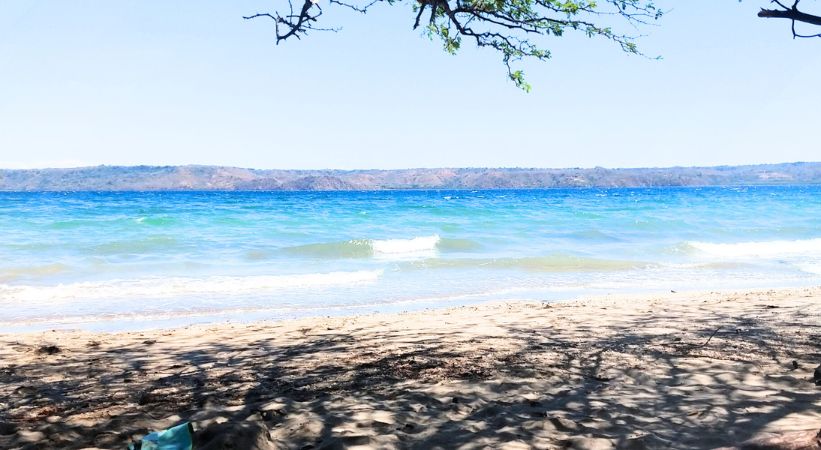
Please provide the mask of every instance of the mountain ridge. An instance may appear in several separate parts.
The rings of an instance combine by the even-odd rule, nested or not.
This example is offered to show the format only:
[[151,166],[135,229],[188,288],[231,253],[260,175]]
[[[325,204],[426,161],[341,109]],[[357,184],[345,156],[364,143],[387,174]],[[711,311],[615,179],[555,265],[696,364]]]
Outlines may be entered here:
[[233,191],[257,190],[297,191],[394,190],[433,189],[528,189],[577,187],[588,188],[687,186],[821,184],[821,162],[794,162],[788,163],[729,166],[707,166],[652,168],[479,168],[421,168],[409,169],[315,170],[255,169],[224,166],[191,165],[171,166],[111,166],[107,165],[72,168],[25,169],[0,169],[0,191]]

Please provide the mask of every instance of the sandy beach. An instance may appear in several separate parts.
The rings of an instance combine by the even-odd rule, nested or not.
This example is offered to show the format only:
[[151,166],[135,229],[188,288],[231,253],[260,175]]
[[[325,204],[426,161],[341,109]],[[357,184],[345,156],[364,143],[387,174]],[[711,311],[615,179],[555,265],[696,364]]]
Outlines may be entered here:
[[[725,293],[671,293],[660,296],[594,298],[561,303],[508,302],[410,313],[189,327],[184,329],[108,334],[64,330],[31,334],[0,334],[0,448],[124,448],[132,438],[185,421],[193,422],[198,449],[459,448],[690,449],[735,446],[742,448],[817,448],[816,434],[821,428],[821,387],[814,384],[814,369],[821,364],[821,288]],[[804,443],[805,447],[766,447],[778,439]],[[742,443],[758,438],[758,447]]]

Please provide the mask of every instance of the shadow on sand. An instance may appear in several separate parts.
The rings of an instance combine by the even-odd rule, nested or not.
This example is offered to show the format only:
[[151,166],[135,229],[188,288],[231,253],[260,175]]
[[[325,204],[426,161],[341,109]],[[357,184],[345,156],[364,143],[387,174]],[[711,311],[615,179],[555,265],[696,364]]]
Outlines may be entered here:
[[[753,305],[741,316],[728,316],[713,312],[706,323],[689,323],[674,309],[637,314],[603,329],[589,329],[573,316],[573,306],[515,305],[523,320],[500,321],[497,332],[483,336],[464,326],[412,332],[393,326],[317,326],[284,332],[274,324],[243,325],[194,347],[175,341],[173,334],[151,333],[124,343],[87,340],[71,345],[50,348],[6,340],[7,355],[25,354],[31,357],[0,361],[0,448],[124,448],[131,438],[187,420],[195,422],[197,449],[326,449],[362,446],[377,448],[630,448],[710,448],[737,444],[774,427],[789,432],[789,418],[808,413],[817,419],[821,389],[811,384],[812,362],[821,362],[821,333],[816,317],[800,310],[767,311],[767,305]],[[504,312],[493,308],[471,312],[478,321],[499,321]]]

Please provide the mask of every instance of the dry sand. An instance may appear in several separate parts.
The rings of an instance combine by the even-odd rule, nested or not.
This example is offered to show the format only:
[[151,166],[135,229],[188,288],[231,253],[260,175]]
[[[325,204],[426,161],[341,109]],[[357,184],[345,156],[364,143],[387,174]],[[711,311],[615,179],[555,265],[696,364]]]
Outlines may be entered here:
[[737,445],[754,437],[777,436],[804,440],[810,449],[821,426],[821,387],[813,383],[813,371],[821,362],[821,288],[735,293],[672,294],[640,298],[601,298],[554,304],[511,302],[410,313],[186,328],[178,330],[112,334],[57,332],[0,336],[0,448],[124,448],[131,438],[187,420],[194,422],[199,449],[278,449],[371,448],[470,449],[474,448],[691,449]]

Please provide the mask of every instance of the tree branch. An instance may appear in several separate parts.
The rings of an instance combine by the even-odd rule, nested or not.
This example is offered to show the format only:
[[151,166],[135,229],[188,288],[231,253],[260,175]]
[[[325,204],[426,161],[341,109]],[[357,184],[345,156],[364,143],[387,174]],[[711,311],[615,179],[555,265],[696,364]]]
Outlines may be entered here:
[[795,26],[796,22],[800,22],[818,26],[821,26],[821,16],[806,13],[799,10],[798,7],[800,0],[796,0],[790,8],[777,0],[772,0],[772,2],[778,5],[782,9],[766,9],[762,8],[757,15],[761,18],[781,18],[791,20],[791,30],[794,38],[808,38],[821,37],[821,33],[805,35],[797,33]]
[[763,9],[758,13],[758,17],[765,18],[783,18],[805,23],[821,26],[821,16],[817,16],[791,9],[783,10],[773,10]]
[[[447,52],[454,54],[460,49],[462,40],[466,38],[478,47],[490,48],[501,54],[508,76],[518,87],[529,90],[521,70],[513,70],[512,63],[527,58],[545,60],[550,58],[550,52],[542,47],[539,39],[550,36],[559,38],[566,32],[577,32],[590,37],[600,37],[615,43],[628,53],[640,54],[634,41],[637,37],[614,32],[609,25],[619,19],[635,27],[646,24],[661,17],[662,11],[653,4],[653,0],[549,0],[410,0],[413,4],[413,29],[417,29],[426,20],[426,34],[431,38],[438,38]],[[275,21],[277,43],[292,37],[300,38],[311,30],[321,30],[314,25],[322,11],[318,4],[321,0],[288,0],[289,13],[260,13],[244,18],[249,19],[264,17]],[[329,4],[364,13],[377,3],[398,4],[404,0],[328,0]],[[296,12],[292,1],[301,2],[300,10]]]

